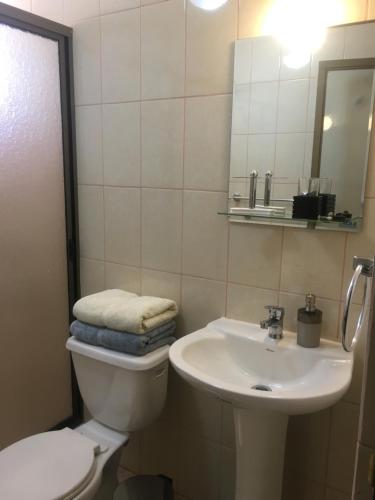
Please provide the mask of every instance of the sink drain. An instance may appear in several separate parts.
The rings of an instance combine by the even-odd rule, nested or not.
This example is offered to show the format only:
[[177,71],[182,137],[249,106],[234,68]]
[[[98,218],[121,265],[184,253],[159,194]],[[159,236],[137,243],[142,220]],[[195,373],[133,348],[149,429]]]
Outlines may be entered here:
[[263,391],[268,391],[268,392],[272,391],[272,388],[266,385],[261,384],[257,384],[251,387],[251,388],[256,390]]

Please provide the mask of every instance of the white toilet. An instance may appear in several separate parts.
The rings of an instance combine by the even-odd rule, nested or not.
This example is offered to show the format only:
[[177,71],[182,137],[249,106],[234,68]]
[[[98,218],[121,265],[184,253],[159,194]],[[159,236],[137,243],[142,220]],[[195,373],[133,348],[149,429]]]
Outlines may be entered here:
[[90,500],[110,500],[117,485],[116,473],[122,447],[128,440],[128,432],[141,429],[153,422],[160,414],[164,405],[167,388],[168,366],[168,345],[142,357],[136,357],[79,342],[72,337],[67,340],[67,347],[72,353],[74,365],[82,397],[93,419],[74,429],[66,428],[62,430],[42,433],[23,439],[0,452],[0,499],[9,500]]

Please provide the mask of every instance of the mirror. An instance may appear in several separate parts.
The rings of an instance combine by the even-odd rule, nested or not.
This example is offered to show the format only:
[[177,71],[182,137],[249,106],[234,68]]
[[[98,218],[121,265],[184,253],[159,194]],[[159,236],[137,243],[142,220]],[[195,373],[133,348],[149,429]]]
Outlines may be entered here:
[[273,37],[266,36],[237,40],[235,47],[230,172],[228,208],[223,211],[231,221],[336,230],[359,231],[363,216],[363,205],[374,100],[375,36],[375,22],[328,29],[326,41],[317,53],[297,57],[286,53]]
[[346,210],[353,214],[361,214],[364,200],[364,194],[372,120],[372,113],[374,102],[374,77],[375,59],[360,59],[356,60],[325,61],[320,63],[319,73],[318,88],[312,169],[312,176],[335,179],[336,211],[341,212]]

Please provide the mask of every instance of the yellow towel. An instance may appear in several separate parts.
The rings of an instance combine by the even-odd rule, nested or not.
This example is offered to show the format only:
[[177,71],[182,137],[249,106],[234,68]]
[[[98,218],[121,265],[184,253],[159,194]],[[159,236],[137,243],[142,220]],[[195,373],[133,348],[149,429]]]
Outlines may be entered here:
[[73,311],[73,315],[80,321],[98,326],[104,327],[106,326],[104,321],[103,314],[107,307],[114,306],[122,304],[131,298],[137,296],[136,294],[117,289],[110,289],[83,297],[74,304]]
[[101,292],[87,296],[77,301],[73,308],[73,314],[79,321],[102,327],[106,327],[115,330],[138,334],[142,334],[159,326],[171,320],[177,315],[178,311],[176,303],[169,299],[146,296],[139,296],[135,294],[121,290],[114,289]]
[[112,329],[134,333],[142,334],[163,324],[174,318],[178,312],[176,303],[172,300],[154,297],[146,296],[141,297],[137,296],[129,299],[121,304],[114,304],[107,307],[104,313],[104,321],[107,327]]

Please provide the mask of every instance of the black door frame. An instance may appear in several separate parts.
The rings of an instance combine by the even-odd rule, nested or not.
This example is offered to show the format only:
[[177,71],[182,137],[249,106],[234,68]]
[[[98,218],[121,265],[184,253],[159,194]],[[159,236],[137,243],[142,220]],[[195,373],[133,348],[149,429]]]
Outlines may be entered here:
[[[58,42],[60,81],[61,107],[63,154],[65,210],[66,222],[66,241],[68,280],[69,322],[73,321],[72,312],[73,303],[80,297],[79,262],[79,250],[77,198],[77,176],[76,159],[74,95],[73,72],[72,29],[63,25],[0,2],[0,24],[5,24],[18,29],[40,35]],[[72,386],[72,415],[67,419],[57,424],[53,429],[57,429],[69,426],[74,427],[82,421],[82,402],[72,363],[71,364]]]

